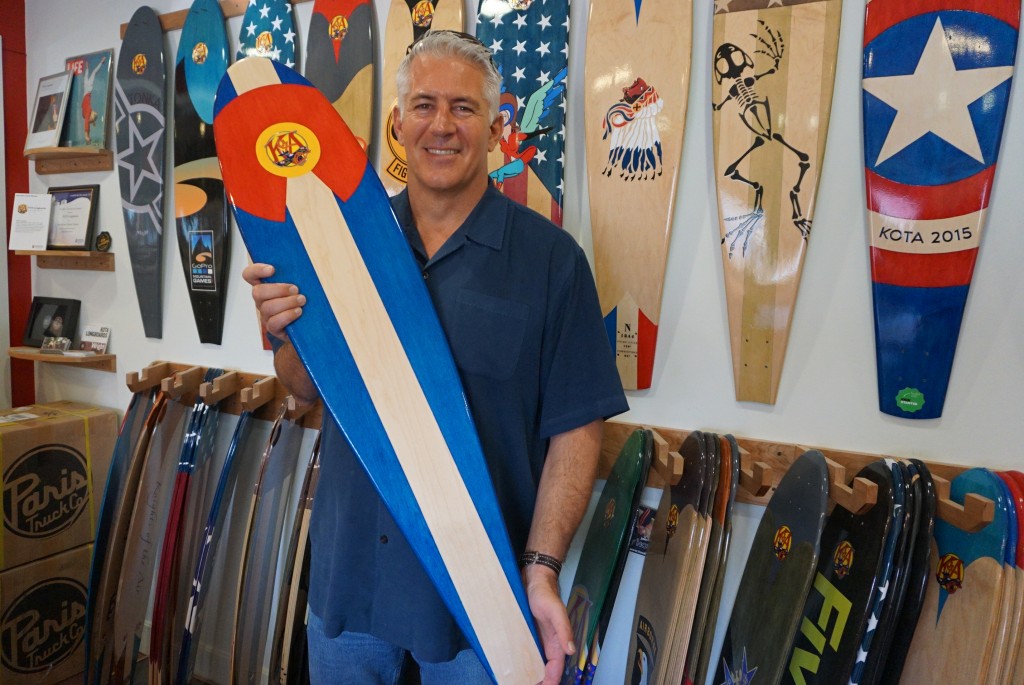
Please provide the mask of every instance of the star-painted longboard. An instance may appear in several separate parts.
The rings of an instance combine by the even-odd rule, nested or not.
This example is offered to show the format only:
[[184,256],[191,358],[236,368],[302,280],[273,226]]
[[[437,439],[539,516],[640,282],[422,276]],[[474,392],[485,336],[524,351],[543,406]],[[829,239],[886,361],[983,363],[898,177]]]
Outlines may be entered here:
[[715,0],[712,98],[715,171],[736,400],[775,404],[811,226],[830,116],[842,4],[839,0]]
[[374,75],[376,59],[376,18],[372,2],[368,0],[315,0],[307,34],[304,74],[332,103],[356,137],[366,143],[368,156],[374,159],[373,137],[377,95],[374,86]]
[[235,56],[236,60],[249,56],[259,56],[282,62],[288,67],[297,69],[297,54],[292,6],[291,0],[260,0],[260,2],[249,2],[241,23],[238,49]]
[[749,683],[756,674],[756,684],[776,685],[789,663],[788,648],[801,625],[805,599],[812,584],[818,562],[819,544],[828,504],[829,476],[824,458],[820,452],[808,451],[789,467],[773,494],[758,526],[741,580],[717,665],[724,680],[731,683]]
[[143,6],[136,11],[129,22],[119,54],[114,88],[115,136],[122,208],[127,243],[145,337],[162,338],[164,150],[166,123],[166,77],[163,47],[163,32],[153,9]]
[[421,275],[383,189],[360,146],[330,103],[298,73],[263,58],[248,58],[233,65],[218,90],[214,130],[226,186],[242,236],[253,260],[276,266],[275,280],[295,284],[308,300],[301,317],[288,327],[289,337],[319,391],[323,402],[354,450],[467,639],[498,683],[535,683],[542,679],[543,665],[517,565],[452,356]]
[[381,142],[378,146],[380,158],[377,168],[381,180],[389,195],[396,195],[405,188],[408,172],[405,149],[397,139],[394,128],[394,108],[397,104],[396,72],[411,44],[431,30],[447,30],[462,31],[464,27],[463,2],[459,0],[394,0],[390,5],[385,31],[383,60],[381,64],[381,104],[379,132]]
[[569,1],[547,3],[534,0],[479,0],[476,35],[494,54],[494,60],[503,77],[499,111],[504,123],[500,142],[490,154],[488,167],[492,181],[510,198],[533,209],[561,227],[562,221],[566,99],[565,92],[569,47]]
[[180,257],[200,342],[221,344],[230,246],[230,225],[212,132],[214,94],[227,66],[227,40],[221,8],[215,0],[195,0],[185,20],[176,57],[174,111],[174,194],[177,235]]
[[1020,0],[873,0],[866,8],[863,55],[863,136],[875,327],[877,377],[880,411],[891,415],[914,419],[938,418],[942,413],[961,324],[991,194],[1015,60],[1021,4]]

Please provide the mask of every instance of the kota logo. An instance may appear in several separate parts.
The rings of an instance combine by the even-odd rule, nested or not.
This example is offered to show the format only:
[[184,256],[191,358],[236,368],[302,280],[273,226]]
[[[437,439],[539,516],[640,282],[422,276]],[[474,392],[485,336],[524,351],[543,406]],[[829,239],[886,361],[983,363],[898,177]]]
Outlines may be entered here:
[[255,50],[261,55],[269,55],[273,50],[273,38],[270,31],[264,31],[257,36],[255,43]]
[[19,214],[23,214],[27,213],[28,209],[27,204],[22,203],[17,206],[17,211]]
[[88,506],[89,497],[87,462],[83,455],[68,446],[60,444],[45,444],[31,450],[12,463],[3,475],[4,528],[19,537],[36,539],[49,537],[70,527]]
[[963,587],[964,575],[964,565],[961,559],[956,555],[952,553],[947,553],[940,558],[938,564],[936,574],[936,579],[940,586],[950,594],[954,594]]
[[192,58],[194,63],[198,65],[204,64],[208,55],[208,49],[205,43],[199,42],[194,47],[192,51]]
[[133,57],[131,64],[132,71],[137,75],[141,75],[146,71],[147,65],[147,59],[145,55],[140,52]]
[[854,558],[854,549],[849,541],[844,541],[837,546],[834,554],[833,561],[834,570],[836,575],[839,579],[845,578],[851,570]]
[[605,508],[604,515],[604,519],[603,523],[604,527],[608,527],[611,523],[615,515],[616,505],[615,500],[611,499],[608,503]]
[[533,2],[533,0],[508,0],[509,5],[513,10],[520,11],[525,11],[529,9]]
[[14,673],[31,674],[46,670],[75,651],[84,637],[87,589],[74,579],[62,577],[40,582],[15,599],[0,619],[0,659],[5,667]]
[[393,103],[388,118],[385,131],[385,136],[387,144],[393,158],[386,168],[387,173],[395,180],[403,184],[407,183],[408,170],[406,160],[406,151],[403,145],[398,141],[394,126],[394,109],[397,104],[397,98]]
[[429,0],[422,0],[413,7],[411,14],[411,18],[414,25],[419,28],[430,28],[435,11],[434,3]]
[[319,159],[321,150],[318,139],[309,128],[293,122],[281,122],[266,128],[256,140],[256,154],[263,168],[275,175],[292,178],[312,171]]
[[791,529],[787,526],[783,525],[777,531],[774,537],[773,544],[773,551],[779,560],[785,560],[788,556],[791,550],[792,542],[792,536]]
[[677,531],[679,516],[679,510],[678,505],[673,504],[669,511],[666,523],[667,538],[671,539]]
[[349,23],[347,19],[344,15],[337,15],[331,20],[328,31],[330,38],[335,41],[340,41],[344,39],[349,29]]

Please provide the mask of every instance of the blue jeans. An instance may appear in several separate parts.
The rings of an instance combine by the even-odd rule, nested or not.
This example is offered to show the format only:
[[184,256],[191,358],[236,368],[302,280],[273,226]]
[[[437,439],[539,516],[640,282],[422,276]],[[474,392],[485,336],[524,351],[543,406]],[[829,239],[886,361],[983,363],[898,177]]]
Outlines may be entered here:
[[[368,634],[345,632],[334,638],[329,638],[324,634],[322,621],[310,611],[308,615],[307,633],[311,685],[397,685],[401,682],[402,670],[407,651]],[[422,662],[412,655],[419,665],[421,685],[494,685],[472,648],[459,652],[451,661],[439,663]]]

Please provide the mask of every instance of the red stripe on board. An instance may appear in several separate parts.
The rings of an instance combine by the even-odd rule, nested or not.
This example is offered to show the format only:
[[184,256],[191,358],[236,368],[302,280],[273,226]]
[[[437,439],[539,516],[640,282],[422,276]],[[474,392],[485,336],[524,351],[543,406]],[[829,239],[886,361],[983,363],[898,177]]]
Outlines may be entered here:
[[872,282],[907,287],[944,287],[969,285],[971,281],[977,254],[977,248],[944,254],[915,254],[894,252],[872,247],[871,258]]
[[1003,21],[1015,29],[1019,29],[1021,4],[1020,0],[962,0],[952,3],[947,0],[919,0],[912,2],[905,0],[872,0],[867,6],[865,14],[864,45],[866,45],[881,33],[892,26],[912,17],[927,13],[948,10],[966,10],[987,14]]
[[563,220],[562,207],[553,196],[551,199],[551,205],[550,216],[551,220],[556,226],[561,227],[563,226]]
[[652,381],[658,326],[649,320],[642,311],[638,311],[638,337],[637,382],[637,389],[647,389],[651,387]]
[[869,170],[865,170],[868,208],[872,211],[894,218],[917,220],[941,219],[971,214],[988,206],[995,170],[994,164],[974,175],[952,183],[934,186],[908,185],[889,180]]

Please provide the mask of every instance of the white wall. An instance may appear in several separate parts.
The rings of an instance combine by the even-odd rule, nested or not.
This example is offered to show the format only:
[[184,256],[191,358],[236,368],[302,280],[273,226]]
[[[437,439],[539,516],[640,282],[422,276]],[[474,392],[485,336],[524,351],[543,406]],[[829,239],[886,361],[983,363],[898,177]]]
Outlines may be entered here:
[[[751,437],[990,467],[1020,467],[1021,389],[1024,385],[1024,306],[1024,285],[1016,275],[1024,252],[1020,218],[1024,213],[1024,156],[1024,115],[1020,84],[1015,85],[994,192],[943,418],[916,422],[885,416],[877,410],[870,283],[860,135],[860,68],[863,2],[845,2],[830,133],[808,254],[777,405],[770,406],[734,401],[712,164],[711,123],[709,118],[711,2],[695,1],[692,82],[674,234],[670,250],[653,388],[631,394],[628,420],[682,428],[701,428]],[[73,399],[120,407],[128,402],[123,374],[160,359],[272,373],[270,354],[260,349],[255,316],[245,285],[237,276],[246,261],[240,239],[234,243],[224,340],[221,346],[198,343],[169,218],[165,246],[165,338],[161,341],[144,339],[126,249],[116,172],[58,177],[31,176],[31,191],[77,182],[101,183],[99,229],[111,231],[118,260],[116,273],[34,270],[36,294],[82,299],[82,320],[113,325],[112,349],[119,355],[117,374],[38,365],[39,400]],[[66,56],[119,45],[118,26],[129,19],[138,2],[127,0],[30,0],[27,4],[28,83],[60,69]],[[590,249],[583,145],[582,70],[588,3],[577,0],[572,8],[570,93],[575,93],[569,108],[565,225]],[[312,2],[296,6],[300,36],[306,33]],[[151,4],[159,13],[184,8],[187,0],[157,0]],[[180,32],[171,32],[166,53],[170,70]],[[383,28],[388,2],[377,1],[378,22]],[[229,20],[229,34],[235,43],[241,18]],[[759,510],[744,510],[742,517],[755,527]],[[749,542],[739,529],[734,543],[741,548]],[[467,0],[470,18],[476,3]]]

